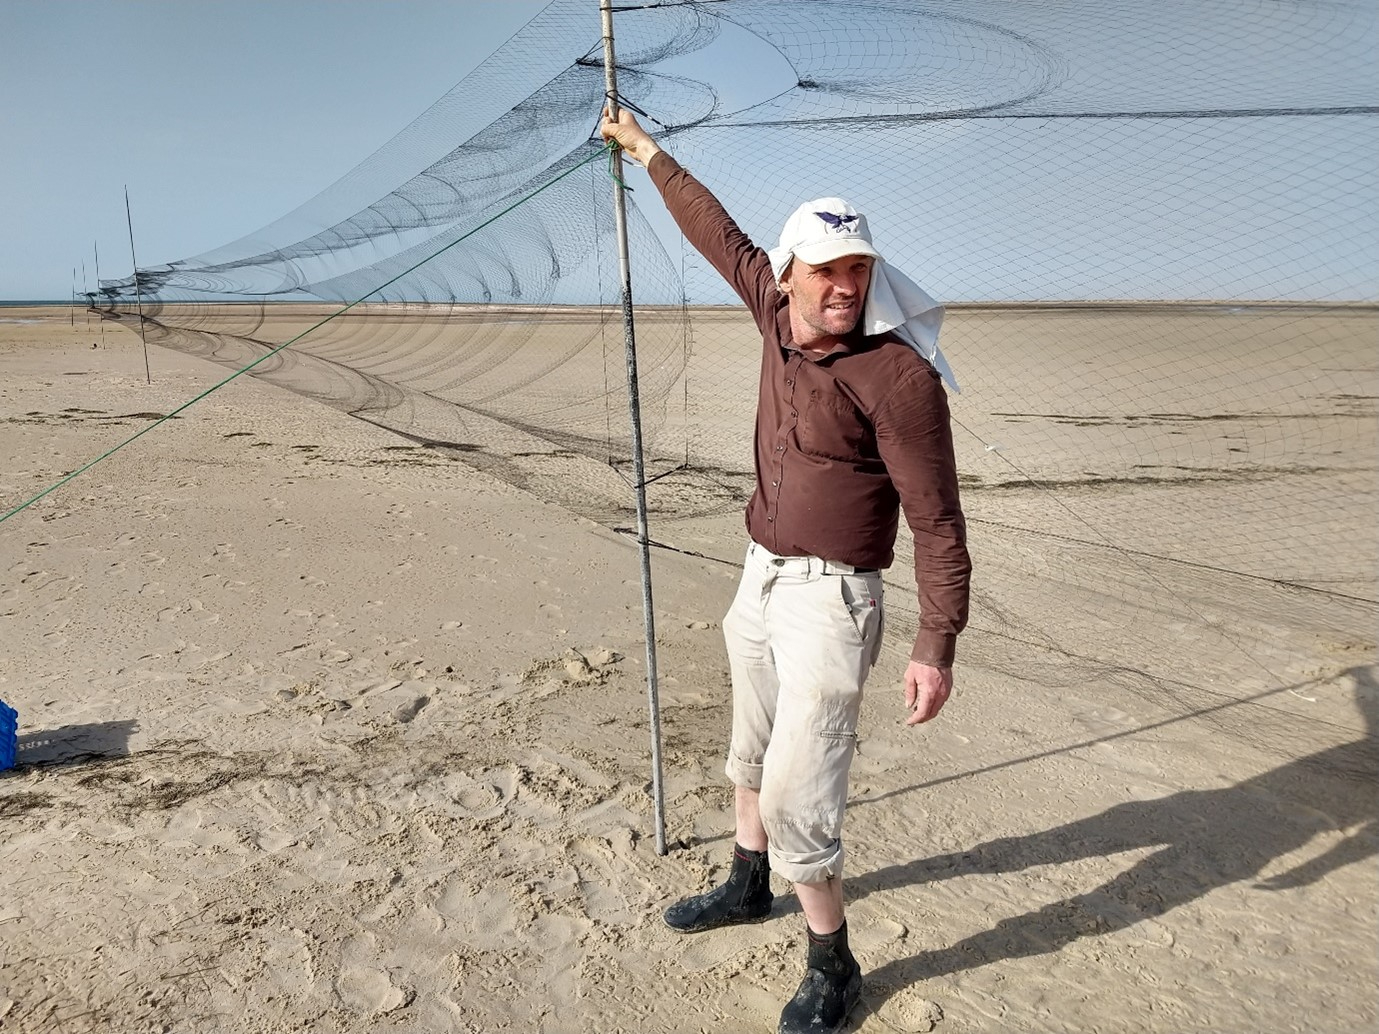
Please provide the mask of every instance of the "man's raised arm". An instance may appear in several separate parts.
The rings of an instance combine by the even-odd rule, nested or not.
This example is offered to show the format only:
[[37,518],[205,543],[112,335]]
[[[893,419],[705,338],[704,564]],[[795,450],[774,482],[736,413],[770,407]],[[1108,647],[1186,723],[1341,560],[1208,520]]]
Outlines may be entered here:
[[712,265],[746,304],[760,326],[763,317],[779,299],[768,257],[738,226],[714,195],[658,145],[626,109],[620,109],[616,122],[605,113],[599,131],[605,139],[616,141],[631,157],[646,167],[668,210],[691,245]]

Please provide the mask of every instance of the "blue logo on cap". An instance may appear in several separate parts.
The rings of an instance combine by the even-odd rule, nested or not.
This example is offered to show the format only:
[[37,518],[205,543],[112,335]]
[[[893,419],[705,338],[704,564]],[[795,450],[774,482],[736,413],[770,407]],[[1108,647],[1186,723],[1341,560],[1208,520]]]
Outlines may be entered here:
[[825,211],[817,211],[813,213],[826,223],[833,232],[843,233],[854,228],[851,224],[857,222],[860,217],[856,214],[848,215],[840,215]]

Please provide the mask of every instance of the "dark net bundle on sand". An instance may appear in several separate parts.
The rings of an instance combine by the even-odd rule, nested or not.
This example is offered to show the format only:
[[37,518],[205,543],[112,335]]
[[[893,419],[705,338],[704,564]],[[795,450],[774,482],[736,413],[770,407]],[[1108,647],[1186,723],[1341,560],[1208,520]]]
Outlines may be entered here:
[[[1039,687],[1097,684],[1133,694],[1171,716],[1227,714],[1254,739],[1287,750],[1288,732],[1248,699],[1310,684],[1319,672],[1298,658],[1339,657],[1372,638],[1376,615],[1374,435],[1379,84],[1368,65],[1379,41],[1379,10],[1370,2],[1293,3],[988,0],[728,0],[652,5],[616,13],[620,94],[764,247],[800,200],[840,193],[868,214],[883,254],[950,307],[943,342],[963,389],[951,402],[977,576],[963,661]],[[239,368],[349,303],[365,300],[255,368],[255,375],[339,408],[616,528],[630,525],[633,501],[611,182],[595,129],[605,90],[598,10],[593,0],[556,0],[463,81],[356,168],[282,219],[208,253],[138,271],[149,340]],[[671,230],[645,176],[633,175],[630,232],[653,541],[731,562],[740,555],[740,509],[751,488],[751,434],[759,338],[720,280]],[[908,535],[902,532],[890,599],[898,644],[915,625]],[[137,299],[129,279],[103,282],[93,301],[112,318],[133,319]],[[1218,660],[1214,670],[1183,671],[1174,645],[1188,640]]]

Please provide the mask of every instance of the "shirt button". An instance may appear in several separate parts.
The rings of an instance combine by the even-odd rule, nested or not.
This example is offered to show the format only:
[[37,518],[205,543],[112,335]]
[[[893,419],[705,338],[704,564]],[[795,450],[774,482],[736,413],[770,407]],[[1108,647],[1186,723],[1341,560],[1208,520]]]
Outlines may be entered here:
[[768,516],[767,518],[768,522],[774,522],[774,517],[772,516]]
[[791,416],[793,417],[797,417],[798,415],[797,411],[793,410],[791,412]]
[[777,479],[776,481],[772,481],[772,487],[777,487],[779,486],[779,482]]

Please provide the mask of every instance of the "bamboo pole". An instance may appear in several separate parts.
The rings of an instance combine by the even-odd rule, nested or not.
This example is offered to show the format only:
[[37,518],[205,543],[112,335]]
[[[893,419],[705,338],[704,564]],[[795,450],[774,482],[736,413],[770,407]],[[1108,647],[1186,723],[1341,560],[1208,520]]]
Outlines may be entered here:
[[[664,807],[657,663],[643,449],[627,229],[622,156],[620,150],[614,150],[612,160],[615,221],[622,289],[621,296],[625,342],[631,439],[637,514],[637,538],[640,552],[646,650],[648,701],[652,737],[651,752],[656,854],[667,855]],[[618,116],[618,101],[612,0],[600,0],[603,36],[605,79],[608,106],[613,116]]]

